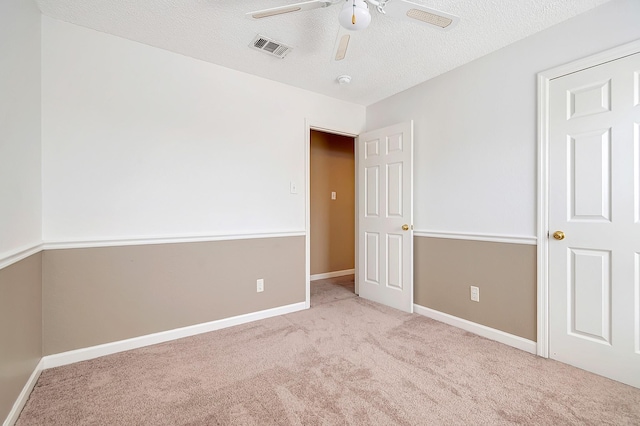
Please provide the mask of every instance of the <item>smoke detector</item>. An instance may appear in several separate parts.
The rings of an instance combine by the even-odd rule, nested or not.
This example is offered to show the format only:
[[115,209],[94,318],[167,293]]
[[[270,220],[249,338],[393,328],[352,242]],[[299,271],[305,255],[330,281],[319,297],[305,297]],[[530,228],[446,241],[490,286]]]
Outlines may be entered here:
[[341,85],[348,85],[351,81],[351,76],[347,75],[342,75],[336,78],[337,82]]

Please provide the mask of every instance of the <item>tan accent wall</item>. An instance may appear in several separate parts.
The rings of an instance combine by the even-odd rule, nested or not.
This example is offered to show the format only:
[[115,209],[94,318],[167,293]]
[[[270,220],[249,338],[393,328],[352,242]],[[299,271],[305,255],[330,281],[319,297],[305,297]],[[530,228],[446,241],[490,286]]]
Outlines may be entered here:
[[[536,342],[536,246],[464,240],[416,237],[414,241],[414,299],[416,304],[528,339]],[[470,285],[480,287],[480,302],[474,302],[470,300]]]
[[[310,199],[311,209],[310,218],[311,238],[310,243],[311,275],[350,269],[354,269],[355,237],[355,173],[354,138],[311,130],[310,142]],[[331,199],[331,191],[336,192],[336,200]]]
[[[48,355],[211,321],[305,301],[304,236],[224,241],[74,249],[46,250],[43,260],[43,296],[44,354]],[[256,281],[259,277],[265,279],[264,292],[256,293]]]
[[41,295],[42,273],[42,254],[38,253],[0,270],[0,420],[6,419],[17,398],[42,357],[42,314]]

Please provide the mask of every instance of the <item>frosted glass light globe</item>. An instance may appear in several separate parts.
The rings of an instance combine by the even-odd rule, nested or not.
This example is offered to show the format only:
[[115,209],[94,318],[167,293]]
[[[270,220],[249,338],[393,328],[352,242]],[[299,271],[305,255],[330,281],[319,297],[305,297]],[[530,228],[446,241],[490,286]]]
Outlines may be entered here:
[[368,5],[364,0],[347,0],[339,15],[339,23],[346,29],[354,31],[361,30],[367,28],[371,21],[371,16],[369,12]]

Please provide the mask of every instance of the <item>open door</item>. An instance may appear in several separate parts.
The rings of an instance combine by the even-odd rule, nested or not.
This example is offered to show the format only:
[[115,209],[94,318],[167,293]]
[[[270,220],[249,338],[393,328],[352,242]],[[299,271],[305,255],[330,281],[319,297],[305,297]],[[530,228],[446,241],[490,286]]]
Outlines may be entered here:
[[360,135],[357,139],[358,207],[358,290],[361,297],[407,312],[413,312],[413,228],[412,224],[413,212],[413,122],[411,121],[376,130]]

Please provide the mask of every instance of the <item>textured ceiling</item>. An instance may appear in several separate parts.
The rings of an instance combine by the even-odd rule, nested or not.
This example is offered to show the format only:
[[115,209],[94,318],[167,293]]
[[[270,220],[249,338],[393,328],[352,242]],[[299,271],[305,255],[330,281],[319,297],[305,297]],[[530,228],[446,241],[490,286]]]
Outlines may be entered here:
[[[331,59],[340,26],[337,19],[341,5],[256,20],[246,18],[245,13],[261,9],[296,3],[292,0],[36,0],[42,12],[47,16],[161,48],[347,101],[367,105],[399,92],[597,6],[611,0],[411,0],[423,5],[459,16],[460,23],[449,31],[440,31],[414,23],[381,15],[372,8],[372,22],[367,29],[353,33],[346,59],[337,63]],[[247,47],[258,33],[293,47],[293,51],[282,60]],[[339,85],[335,78],[344,73],[353,77],[350,85]]]

